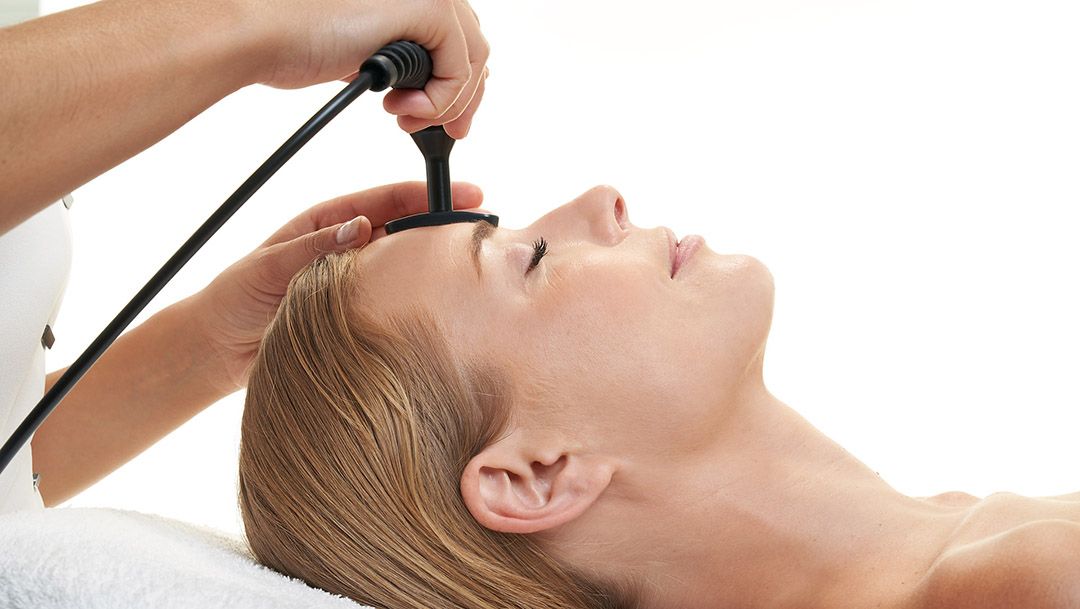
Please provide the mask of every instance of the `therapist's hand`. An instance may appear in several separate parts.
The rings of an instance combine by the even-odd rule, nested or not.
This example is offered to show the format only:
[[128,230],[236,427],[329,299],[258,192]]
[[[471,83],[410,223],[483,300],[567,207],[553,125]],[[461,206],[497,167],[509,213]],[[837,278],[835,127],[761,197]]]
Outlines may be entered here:
[[484,91],[490,46],[481,32],[476,14],[465,0],[239,0],[246,3],[251,26],[265,51],[258,54],[258,82],[281,88],[295,88],[333,80],[351,80],[362,62],[388,43],[398,40],[410,40],[426,48],[433,59],[433,75],[424,90],[390,90],[384,98],[384,109],[398,117],[399,126],[410,133],[432,125],[444,125],[448,134],[458,140],[466,136]]
[[[384,223],[397,218],[428,210],[426,184],[418,181],[388,185],[326,201],[309,209],[292,220],[251,253],[229,267],[200,292],[189,298],[188,306],[193,330],[204,334],[212,358],[220,363],[221,378],[209,380],[226,394],[246,386],[247,374],[268,324],[273,318],[292,276],[324,254],[357,248],[386,235]],[[451,190],[455,209],[475,208],[482,202],[482,193],[477,186],[466,183],[454,183]]]

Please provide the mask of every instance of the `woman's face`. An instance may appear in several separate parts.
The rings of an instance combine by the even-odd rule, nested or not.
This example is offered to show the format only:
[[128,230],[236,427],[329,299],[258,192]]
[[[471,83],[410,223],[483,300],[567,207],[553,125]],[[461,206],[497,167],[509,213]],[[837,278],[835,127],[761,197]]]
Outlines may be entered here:
[[[498,227],[481,242],[475,268],[471,239],[480,222],[411,229],[372,241],[361,254],[362,285],[370,311],[376,315],[389,314],[416,303],[426,307],[442,322],[457,356],[468,362],[480,358],[507,374],[519,394],[514,397],[514,422],[657,454],[701,450],[714,436],[737,392],[748,382],[760,382],[760,363],[772,316],[773,283],[771,274],[756,258],[719,254],[703,246],[671,276],[674,235],[665,227],[642,229],[629,223],[623,198],[611,187],[595,187],[522,229]],[[534,254],[534,242],[543,237],[548,253],[527,273]]]

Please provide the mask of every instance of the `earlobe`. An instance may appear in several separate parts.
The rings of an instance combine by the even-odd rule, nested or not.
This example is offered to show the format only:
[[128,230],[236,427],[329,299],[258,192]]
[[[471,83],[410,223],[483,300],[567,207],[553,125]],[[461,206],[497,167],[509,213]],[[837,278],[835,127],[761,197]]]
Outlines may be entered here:
[[461,480],[461,491],[464,502],[475,519],[488,529],[509,533],[532,533],[549,529],[573,520],[586,511],[606,489],[615,468],[604,459],[550,451],[545,454],[535,454],[511,443],[487,446],[467,464]]

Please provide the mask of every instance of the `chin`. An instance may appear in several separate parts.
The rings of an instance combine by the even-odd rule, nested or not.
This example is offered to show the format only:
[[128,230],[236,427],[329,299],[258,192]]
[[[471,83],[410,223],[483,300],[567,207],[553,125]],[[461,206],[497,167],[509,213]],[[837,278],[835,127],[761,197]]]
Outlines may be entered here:
[[717,254],[706,247],[698,254],[707,254],[696,261],[693,269],[688,264],[685,280],[703,284],[710,289],[722,293],[717,295],[723,298],[729,298],[733,293],[744,294],[747,298],[765,306],[771,313],[775,288],[773,274],[758,258],[743,254]]
[[773,275],[761,261],[750,255],[713,255],[706,259],[697,260],[701,264],[695,269],[698,273],[694,279],[709,293],[703,299],[707,308],[704,312],[710,330],[701,333],[704,341],[701,345],[709,344],[708,350],[718,354],[723,361],[721,365],[729,370],[743,369],[761,355],[771,328],[775,290]]
[[775,287],[774,278],[767,266],[755,257],[742,255],[746,262],[747,272],[754,283],[752,289],[758,292],[765,308],[769,311],[770,321],[773,307],[775,292]]

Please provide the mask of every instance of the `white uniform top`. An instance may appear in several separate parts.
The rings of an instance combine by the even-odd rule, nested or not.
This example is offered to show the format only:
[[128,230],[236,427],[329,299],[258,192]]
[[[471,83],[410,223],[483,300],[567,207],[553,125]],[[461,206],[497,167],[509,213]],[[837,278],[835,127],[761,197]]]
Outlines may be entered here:
[[[4,443],[44,393],[45,371],[45,350],[66,284],[71,262],[71,235],[67,209],[71,198],[65,198],[66,203],[57,202],[6,233],[0,235],[0,444]],[[0,513],[24,509],[40,509],[44,507],[33,477],[30,443],[28,441],[0,476]],[[39,0],[0,0],[0,27],[36,17],[39,13]],[[51,331],[44,332],[47,324]]]
[[17,23],[34,18],[39,16],[39,0],[0,0],[0,27]]
[[[45,345],[51,346],[52,330],[67,281],[71,263],[71,234],[67,206],[64,202],[57,202],[0,236],[0,443],[4,443],[45,393]],[[0,513],[44,507],[33,477],[30,445],[28,441],[0,476]]]

